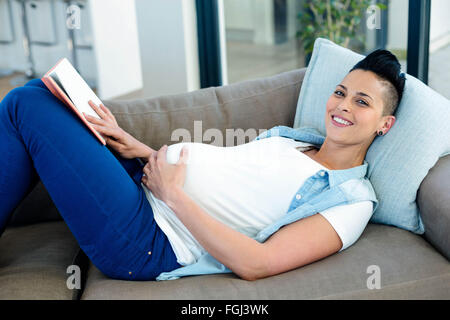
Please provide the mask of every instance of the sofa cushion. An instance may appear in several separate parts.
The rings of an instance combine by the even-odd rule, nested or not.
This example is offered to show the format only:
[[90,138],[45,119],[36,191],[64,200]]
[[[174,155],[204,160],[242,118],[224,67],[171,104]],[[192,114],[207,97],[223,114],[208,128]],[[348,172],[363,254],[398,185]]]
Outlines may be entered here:
[[[414,77],[407,74],[404,95],[395,115],[397,120],[394,125],[386,135],[376,137],[367,152],[366,159],[369,164],[367,175],[373,185],[379,201],[379,205],[371,218],[371,222],[393,225],[420,234],[424,233],[424,226],[416,201],[416,194],[423,179],[440,158],[450,153],[450,101],[433,90]],[[355,64],[365,57],[339,46],[328,40],[318,38],[315,43],[313,54],[301,89],[294,123],[294,127],[306,126],[315,128],[325,136],[326,132],[324,119],[327,101],[335,88]]]
[[[202,139],[204,131],[211,128],[219,129],[224,138],[227,128],[256,129],[268,129],[276,125],[285,125],[292,126],[301,83],[306,69],[298,69],[266,78],[246,81],[225,86],[207,88],[190,92],[147,99],[119,100],[104,101],[105,106],[109,108],[115,116],[120,126],[139,140],[158,150],[162,145],[180,142],[177,138],[172,138],[175,129],[186,129],[190,134],[190,141],[209,143],[220,146],[228,145],[235,145],[233,139],[223,139],[227,141],[210,141],[210,139]],[[247,138],[247,142],[256,136]]]
[[[344,251],[289,272],[267,278],[254,281],[241,280],[235,274],[220,274],[188,277],[169,281],[145,281],[139,282],[116,280],[108,278],[92,265],[88,272],[86,287],[82,295],[81,299],[243,299],[312,299],[343,298],[362,299],[371,298],[394,299],[412,298],[425,299],[448,299],[448,290],[450,282],[450,266],[447,260],[420,236],[395,227],[373,224],[369,224],[360,239],[352,246]],[[379,266],[381,289],[368,289],[367,282],[372,273],[367,273],[368,267],[373,265]]]
[[64,221],[56,221],[35,224],[24,226],[7,228],[0,238],[0,299],[71,299],[77,296],[75,291],[68,289],[66,282],[70,274],[66,273],[67,267],[72,265],[79,250],[79,246]]

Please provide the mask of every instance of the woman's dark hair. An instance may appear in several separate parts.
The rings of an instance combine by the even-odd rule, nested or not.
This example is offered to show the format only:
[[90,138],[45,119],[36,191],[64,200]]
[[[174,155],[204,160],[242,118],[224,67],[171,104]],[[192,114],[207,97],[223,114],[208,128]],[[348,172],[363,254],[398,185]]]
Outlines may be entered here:
[[401,100],[405,84],[405,74],[401,72],[401,66],[396,56],[387,50],[377,49],[356,64],[349,72],[357,69],[361,69],[366,71],[370,71],[374,73],[383,81],[384,81],[387,87],[387,93],[385,97],[385,105],[383,111],[383,116],[388,115],[393,115]]

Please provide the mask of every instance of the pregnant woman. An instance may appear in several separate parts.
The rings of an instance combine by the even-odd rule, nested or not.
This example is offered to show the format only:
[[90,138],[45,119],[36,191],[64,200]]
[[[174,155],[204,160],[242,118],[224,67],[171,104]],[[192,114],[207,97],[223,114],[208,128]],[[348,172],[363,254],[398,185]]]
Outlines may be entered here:
[[91,104],[102,119],[87,118],[107,141],[107,147],[101,145],[76,116],[48,91],[39,79],[32,80],[23,87],[12,90],[0,103],[0,230],[4,230],[13,211],[40,179],[44,184],[61,215],[85,253],[104,274],[114,279],[137,280],[172,279],[187,275],[223,272],[233,272],[243,279],[254,280],[285,272],[323,258],[347,248],[359,238],[377,205],[375,194],[365,175],[367,170],[366,152],[376,136],[386,134],[395,122],[394,112],[401,100],[405,79],[397,59],[389,51],[377,50],[355,65],[331,95],[326,106],[325,121],[327,136],[323,137],[309,128],[294,129],[282,126],[272,128],[248,143],[233,147],[219,147],[198,143],[177,143],[156,151],[138,141],[119,127],[113,114],[104,106]]

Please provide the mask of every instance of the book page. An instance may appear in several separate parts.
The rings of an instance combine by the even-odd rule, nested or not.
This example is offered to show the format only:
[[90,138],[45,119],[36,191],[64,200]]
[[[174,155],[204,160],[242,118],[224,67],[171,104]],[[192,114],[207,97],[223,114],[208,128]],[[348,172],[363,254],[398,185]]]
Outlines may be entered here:
[[65,57],[58,65],[50,75],[60,86],[65,92],[78,110],[99,119],[100,117],[92,108],[87,101],[91,100],[98,106],[102,103],[101,101],[76,70]]
[[53,79],[63,92],[69,97],[69,96],[65,89],[64,88],[64,87],[60,81],[58,75],[56,73],[52,72],[52,73],[48,75]]

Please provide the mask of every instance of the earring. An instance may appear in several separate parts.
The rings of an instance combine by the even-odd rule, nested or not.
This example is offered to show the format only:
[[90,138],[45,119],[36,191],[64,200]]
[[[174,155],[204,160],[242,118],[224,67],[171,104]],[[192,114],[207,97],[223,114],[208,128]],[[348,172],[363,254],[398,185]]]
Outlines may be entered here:
[[382,136],[384,134],[383,131],[380,130],[378,133],[379,136]]

